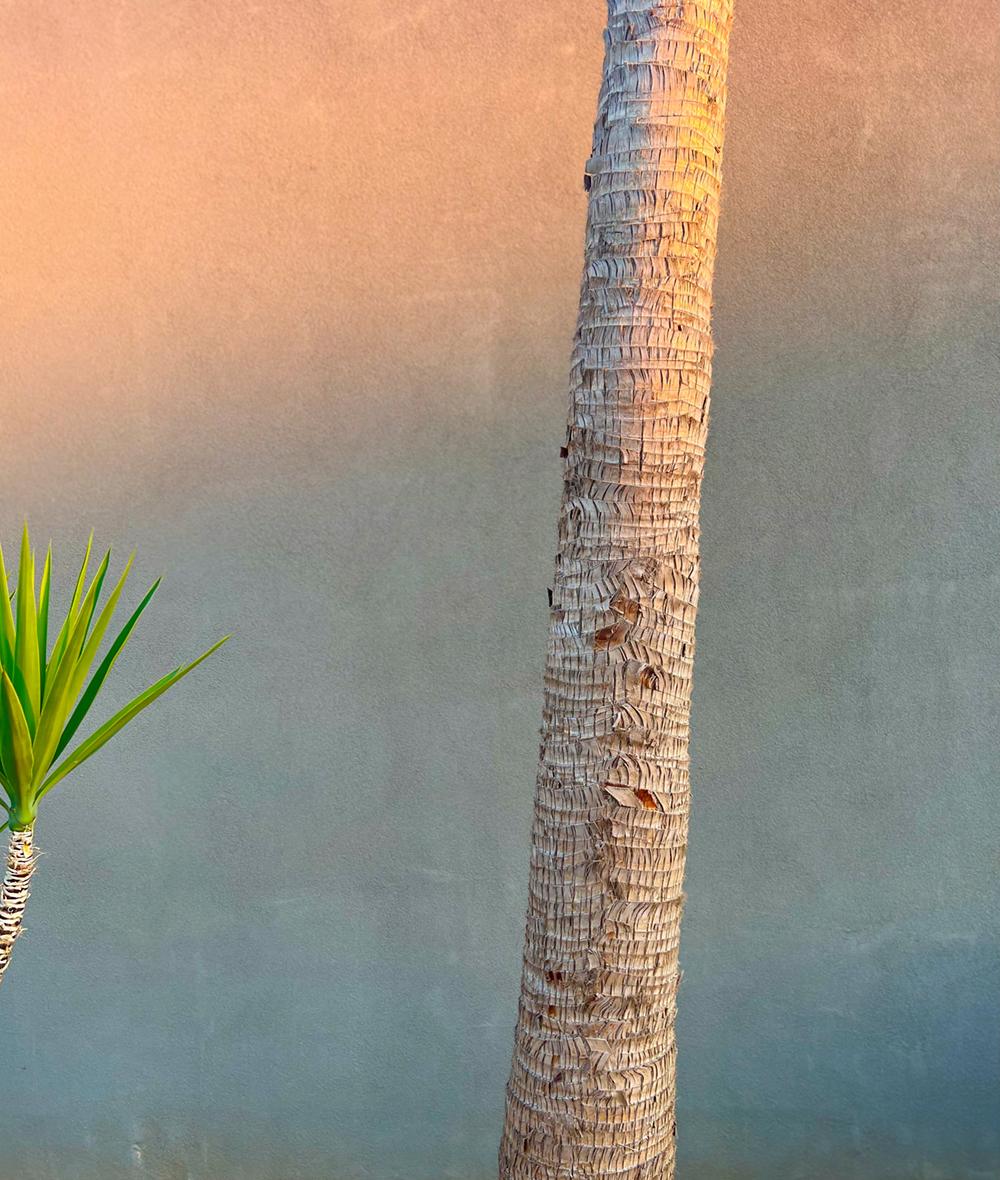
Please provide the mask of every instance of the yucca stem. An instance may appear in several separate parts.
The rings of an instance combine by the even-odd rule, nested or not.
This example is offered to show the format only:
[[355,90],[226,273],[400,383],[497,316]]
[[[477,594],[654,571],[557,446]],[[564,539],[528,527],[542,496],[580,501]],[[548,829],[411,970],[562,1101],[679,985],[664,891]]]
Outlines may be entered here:
[[5,875],[0,893],[0,980],[1,984],[10,960],[14,943],[21,933],[24,910],[29,896],[29,885],[37,860],[33,842],[33,828],[10,832]]

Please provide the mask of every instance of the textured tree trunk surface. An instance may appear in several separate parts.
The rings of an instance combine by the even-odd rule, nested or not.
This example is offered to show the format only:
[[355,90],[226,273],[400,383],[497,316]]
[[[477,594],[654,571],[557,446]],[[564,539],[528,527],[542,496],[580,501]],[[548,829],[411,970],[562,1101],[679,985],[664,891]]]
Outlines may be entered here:
[[547,663],[521,997],[500,1158],[502,1180],[663,1180],[675,1174],[675,1032],[679,939],[689,807],[689,720],[699,568],[699,505],[709,408],[711,288],[716,244],[731,0],[659,3],[648,0],[609,0],[605,63],[591,159],[585,169],[589,199],[585,265],[572,370],[572,391]]
[[29,896],[29,885],[36,863],[32,828],[10,833],[5,875],[0,892],[0,984],[10,962],[13,945],[21,933],[24,910]]

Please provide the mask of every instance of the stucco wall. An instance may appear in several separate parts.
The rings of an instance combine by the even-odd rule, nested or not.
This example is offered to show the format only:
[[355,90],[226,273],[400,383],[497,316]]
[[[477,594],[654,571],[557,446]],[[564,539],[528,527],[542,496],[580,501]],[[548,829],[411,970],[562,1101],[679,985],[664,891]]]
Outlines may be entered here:
[[[27,0],[0,13],[1,533],[11,539],[23,517],[55,541],[64,579],[87,528],[168,581],[120,676],[120,695],[232,628],[230,648],[51,797],[38,828],[43,857],[24,937],[0,999],[2,1180],[480,1180],[491,1177],[515,1006],[568,356],[582,245],[582,185],[601,57],[599,0],[386,3],[327,0]],[[998,833],[1000,520],[998,290],[1000,251],[1000,6],[993,0],[742,0],[733,47],[731,114],[717,300],[717,381],[704,519],[705,578],[695,705],[696,800],[685,933],[680,1116],[684,1180],[984,1180],[1000,1176]]]

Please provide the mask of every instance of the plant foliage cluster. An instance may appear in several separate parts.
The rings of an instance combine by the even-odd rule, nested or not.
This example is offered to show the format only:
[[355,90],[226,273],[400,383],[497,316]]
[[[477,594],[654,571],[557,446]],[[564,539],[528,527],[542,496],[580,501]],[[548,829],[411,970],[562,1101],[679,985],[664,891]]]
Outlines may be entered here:
[[50,592],[52,568],[51,545],[47,552],[37,587],[34,555],[26,526],[22,538],[16,588],[12,594],[0,549],[0,785],[5,796],[7,820],[0,828],[19,830],[33,825],[39,802],[61,780],[90,757],[143,710],[221,646],[228,635],[190,663],[177,667],[138,695],[71,750],[70,746],[161,580],[155,581],[111,642],[98,663],[98,655],[125,586],[133,561],[131,556],[102,605],[101,598],[112,553],[108,549],[88,583],[93,537],[88,542],[69,607],[50,647]]

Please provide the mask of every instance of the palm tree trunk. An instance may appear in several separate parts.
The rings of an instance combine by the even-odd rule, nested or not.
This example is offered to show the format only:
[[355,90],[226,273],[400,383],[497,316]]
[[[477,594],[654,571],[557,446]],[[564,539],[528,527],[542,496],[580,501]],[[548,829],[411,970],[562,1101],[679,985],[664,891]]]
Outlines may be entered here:
[[546,674],[543,728],[536,796],[522,988],[500,1157],[501,1180],[664,1180],[675,1175],[675,1033],[679,936],[689,805],[689,716],[699,578],[698,521],[711,377],[710,319],[732,0],[609,0],[606,52],[593,149],[584,177],[589,196],[585,265],[572,370],[572,391]]
[[21,933],[24,910],[29,896],[29,885],[37,860],[33,844],[33,831],[30,827],[23,830],[10,832],[6,871],[0,891],[0,984],[9,964],[14,943]]

